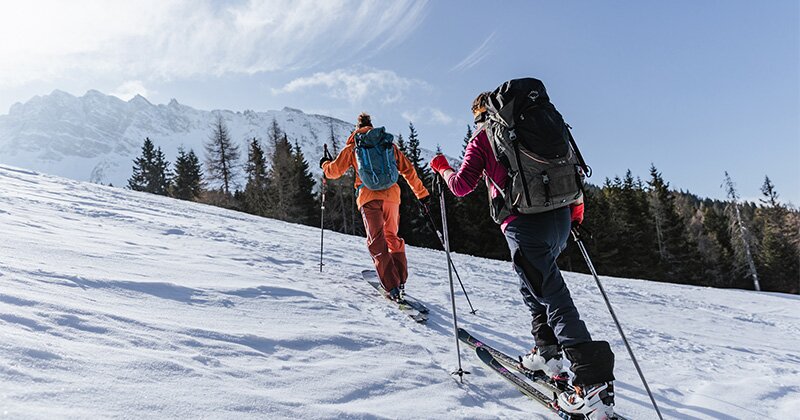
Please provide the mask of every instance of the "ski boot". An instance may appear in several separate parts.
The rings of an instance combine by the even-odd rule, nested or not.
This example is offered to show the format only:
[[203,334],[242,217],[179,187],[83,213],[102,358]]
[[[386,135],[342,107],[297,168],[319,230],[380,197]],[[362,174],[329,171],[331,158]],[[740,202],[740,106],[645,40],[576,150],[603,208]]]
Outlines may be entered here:
[[549,377],[558,380],[565,376],[563,370],[562,357],[557,345],[547,345],[549,346],[536,347],[529,353],[521,357],[520,363],[523,367],[532,371],[542,371]]
[[395,302],[399,303],[403,303],[404,301],[399,287],[396,287],[387,292],[387,298]]
[[400,299],[403,300],[405,300],[405,283],[401,283],[399,286]]
[[617,418],[614,415],[614,387],[613,382],[608,382],[587,386],[574,386],[575,393],[563,392],[558,396],[558,404],[560,408],[569,413],[583,415],[586,419],[593,420],[612,420]]

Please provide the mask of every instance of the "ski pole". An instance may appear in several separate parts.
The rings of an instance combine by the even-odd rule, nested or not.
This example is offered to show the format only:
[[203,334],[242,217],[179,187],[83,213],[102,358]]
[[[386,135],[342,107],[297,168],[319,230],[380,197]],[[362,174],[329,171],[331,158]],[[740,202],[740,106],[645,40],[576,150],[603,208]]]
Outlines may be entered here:
[[[321,231],[320,242],[320,260],[319,265],[320,269],[320,273],[322,272],[324,263],[323,262],[324,238],[324,220],[325,200],[326,194],[327,180],[323,171],[321,182],[321,212],[320,227]],[[324,144],[324,157],[328,158],[332,158],[329,152],[326,144]]]
[[589,268],[604,299],[608,309],[615,323],[619,333],[631,358],[641,380],[646,390],[655,410],[660,420],[663,420],[663,417],[641,369],[625,335],[618,319],[613,309],[609,299],[601,283],[581,238],[580,224],[572,229],[571,233],[581,252]]
[[[440,202],[443,231],[443,236],[442,240],[448,263],[448,269],[450,292],[452,308],[454,331],[458,364],[458,369],[450,374],[459,376],[461,384],[463,382],[463,375],[471,373],[463,370],[460,355],[460,345],[458,337],[458,329],[454,291],[453,272],[453,265],[450,257],[450,253],[446,213],[444,194],[439,194]],[[441,188],[440,180],[438,176],[436,179],[437,185]]]
[[[439,239],[441,245],[444,250],[445,246],[444,238],[441,231],[437,228],[432,216],[424,206],[422,212],[426,217],[427,222],[434,231]],[[467,292],[461,279],[452,260],[449,260],[449,263],[458,281],[468,303],[470,307],[470,313],[474,315],[477,311],[472,305]],[[437,182],[437,188],[439,187],[438,180]],[[440,190],[438,194],[442,193]]]

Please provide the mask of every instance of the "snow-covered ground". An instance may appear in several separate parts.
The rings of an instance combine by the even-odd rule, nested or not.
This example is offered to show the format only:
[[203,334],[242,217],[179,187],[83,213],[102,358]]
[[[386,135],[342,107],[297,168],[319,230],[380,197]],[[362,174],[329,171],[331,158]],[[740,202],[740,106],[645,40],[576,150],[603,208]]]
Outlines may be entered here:
[[[324,274],[318,268],[319,230],[180,201],[33,173],[0,165],[0,418],[440,418],[551,418],[547,411],[523,396],[481,365],[471,350],[462,349],[463,366],[472,372],[462,385],[449,374],[456,367],[446,272],[442,252],[410,248],[410,292],[426,302],[432,312],[427,325],[418,325],[378,297],[358,274],[371,263],[361,238],[326,232]],[[666,417],[694,419],[786,419],[800,416],[800,300],[797,296],[692,287],[604,277],[606,287]],[[508,263],[457,255],[453,256],[478,313],[470,316],[463,295],[457,295],[461,325],[514,355],[530,346],[529,318],[517,292],[515,278]],[[609,340],[617,354],[618,411],[638,420],[655,418],[637,376],[590,276],[565,274],[582,315],[596,338]]]

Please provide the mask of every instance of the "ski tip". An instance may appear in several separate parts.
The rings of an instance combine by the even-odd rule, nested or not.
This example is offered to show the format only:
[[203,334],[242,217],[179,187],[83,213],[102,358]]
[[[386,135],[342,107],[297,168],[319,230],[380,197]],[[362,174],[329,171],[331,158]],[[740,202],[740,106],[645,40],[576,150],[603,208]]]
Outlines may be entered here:
[[457,332],[457,336],[459,340],[463,341],[469,344],[472,337],[467,331],[462,329],[463,328],[458,328]]

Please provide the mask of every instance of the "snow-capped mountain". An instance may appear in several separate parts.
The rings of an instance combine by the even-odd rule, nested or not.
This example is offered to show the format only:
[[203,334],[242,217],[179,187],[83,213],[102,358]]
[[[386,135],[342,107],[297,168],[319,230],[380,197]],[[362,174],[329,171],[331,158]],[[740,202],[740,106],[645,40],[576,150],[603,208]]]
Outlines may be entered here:
[[127,101],[93,90],[80,97],[57,90],[46,96],[37,96],[26,102],[13,105],[8,114],[0,116],[0,162],[69,178],[107,184],[124,185],[131,174],[132,161],[140,152],[143,141],[147,136],[166,153],[169,160],[173,161],[179,147],[194,150],[202,160],[204,156],[203,144],[211,134],[211,124],[217,114],[223,115],[234,140],[240,141],[243,158],[246,154],[246,141],[254,137],[266,140],[268,127],[274,119],[287,134],[292,142],[297,141],[311,163],[322,154],[322,144],[329,140],[331,127],[342,145],[354,124],[326,116],[306,114],[299,110],[288,108],[278,111],[257,112],[250,110],[239,112],[226,110],[204,111],[180,104],[175,98],[167,104],[156,105],[139,95]]

